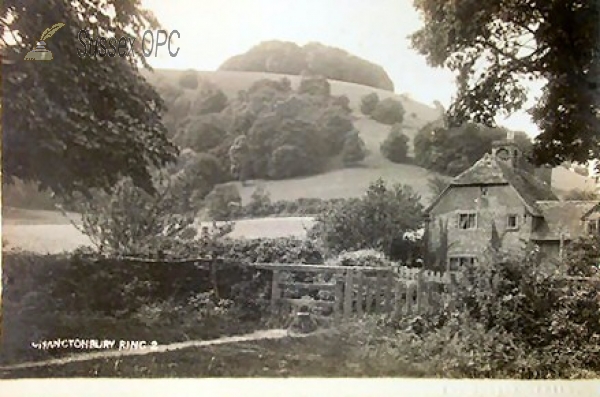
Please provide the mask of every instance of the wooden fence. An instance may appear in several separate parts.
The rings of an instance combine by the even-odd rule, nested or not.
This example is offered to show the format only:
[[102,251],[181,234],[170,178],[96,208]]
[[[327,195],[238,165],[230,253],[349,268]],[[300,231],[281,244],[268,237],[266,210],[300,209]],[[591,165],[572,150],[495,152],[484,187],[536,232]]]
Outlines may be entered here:
[[267,263],[255,263],[250,266],[260,269],[273,271],[271,298],[271,305],[274,312],[283,304],[289,308],[296,309],[302,306],[310,307],[313,311],[325,316],[332,315],[337,322],[369,313],[379,313],[397,318],[407,314],[432,312],[438,310],[443,303],[444,295],[443,290],[451,283],[445,274],[415,269],[401,269],[390,267],[357,267],[322,265],[287,264]]

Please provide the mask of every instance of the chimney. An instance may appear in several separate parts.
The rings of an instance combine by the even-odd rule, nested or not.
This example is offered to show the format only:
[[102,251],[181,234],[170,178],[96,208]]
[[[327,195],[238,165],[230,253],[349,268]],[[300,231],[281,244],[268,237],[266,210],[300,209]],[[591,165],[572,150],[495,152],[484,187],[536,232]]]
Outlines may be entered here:
[[549,166],[540,166],[535,169],[534,174],[538,180],[542,181],[543,182],[548,185],[548,187],[552,188],[552,173],[553,167]]

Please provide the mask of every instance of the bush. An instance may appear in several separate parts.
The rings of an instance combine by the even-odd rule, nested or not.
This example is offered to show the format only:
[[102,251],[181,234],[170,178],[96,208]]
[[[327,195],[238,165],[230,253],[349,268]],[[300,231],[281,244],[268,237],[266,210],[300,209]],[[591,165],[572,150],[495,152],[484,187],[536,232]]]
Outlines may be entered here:
[[348,199],[320,214],[317,218],[317,223],[311,232],[311,236],[320,238],[323,244],[331,253],[335,254],[345,251],[351,251],[371,248],[390,254],[395,241],[403,239],[405,233],[419,229],[422,223],[422,207],[419,196],[415,194],[410,186],[397,185],[389,189],[383,180],[379,179],[371,184],[365,195],[359,199]]
[[354,165],[357,163],[362,161],[366,156],[366,148],[363,140],[359,136],[357,130],[349,134],[345,140],[344,145],[342,151],[342,158],[345,165]]
[[190,70],[183,72],[180,76],[178,81],[180,86],[186,89],[194,90],[199,87],[197,86],[199,85],[197,72],[193,70]]
[[196,177],[184,172],[172,175],[161,172],[155,178],[156,193],[152,195],[137,186],[128,178],[121,180],[110,194],[102,191],[91,193],[90,197],[78,196],[71,204],[82,216],[82,225],[78,228],[88,237],[99,253],[114,256],[152,256],[160,254],[177,255],[186,249],[186,244],[196,237],[195,219],[201,207],[201,201],[194,186],[197,182]]
[[365,115],[370,116],[376,108],[379,102],[379,98],[377,94],[374,92],[361,97],[361,112]]
[[213,220],[220,221],[228,220],[234,218],[239,210],[242,200],[239,192],[237,188],[234,184],[225,184],[216,186],[206,197],[206,203],[209,215]]
[[408,143],[409,139],[406,135],[402,133],[402,128],[400,124],[395,124],[390,130],[388,136],[381,145],[380,150],[383,156],[394,163],[402,163],[406,162],[408,155]]
[[350,117],[342,111],[337,108],[327,108],[316,121],[319,128],[326,154],[329,156],[338,155],[343,149],[346,138],[354,129],[353,123]]
[[371,116],[374,120],[380,123],[392,125],[402,123],[403,121],[405,111],[400,101],[398,101],[392,98],[387,98],[377,103],[375,109],[372,111]]

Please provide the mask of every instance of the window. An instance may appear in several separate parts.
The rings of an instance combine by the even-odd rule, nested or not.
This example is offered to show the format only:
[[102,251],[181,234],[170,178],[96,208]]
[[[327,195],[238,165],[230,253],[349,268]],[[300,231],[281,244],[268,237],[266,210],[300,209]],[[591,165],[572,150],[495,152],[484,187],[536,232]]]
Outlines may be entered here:
[[600,219],[595,219],[597,220],[591,220],[587,222],[587,233],[590,234],[599,234],[600,232]]
[[449,257],[449,271],[457,271],[461,269],[465,266],[469,264],[469,265],[473,265],[477,263],[477,261],[476,257],[470,256],[457,256],[453,257]]
[[476,226],[477,222],[477,214],[475,213],[459,213],[458,216],[458,228],[463,230],[470,229],[474,229],[478,226]]
[[481,195],[483,196],[487,196],[488,192],[488,187],[486,186],[482,186],[481,189]]
[[519,225],[518,224],[518,219],[519,221],[518,215],[512,214],[507,216],[507,229],[513,230],[518,229]]

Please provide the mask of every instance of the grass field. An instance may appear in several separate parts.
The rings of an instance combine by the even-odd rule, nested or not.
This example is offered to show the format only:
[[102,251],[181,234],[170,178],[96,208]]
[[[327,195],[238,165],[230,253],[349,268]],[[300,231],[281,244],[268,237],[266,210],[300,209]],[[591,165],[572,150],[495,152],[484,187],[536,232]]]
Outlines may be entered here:
[[[4,211],[11,214],[10,218],[3,217],[2,238],[7,244],[7,248],[16,248],[41,253],[58,253],[64,251],[70,251],[84,245],[89,245],[90,241],[59,212],[17,209],[9,209]],[[228,236],[234,238],[258,238],[262,237],[273,238],[289,236],[302,238],[306,235],[306,228],[310,228],[314,223],[313,219],[309,217],[279,217],[275,218],[249,219],[236,221],[234,231]],[[77,214],[70,214],[71,219],[77,220]],[[213,225],[206,222],[207,227]],[[204,224],[200,223],[199,229]]]

